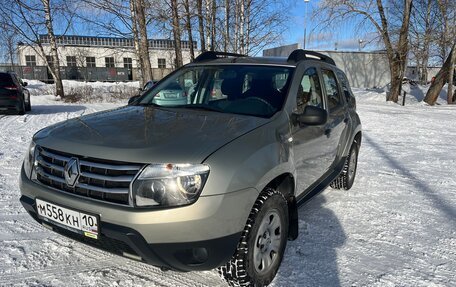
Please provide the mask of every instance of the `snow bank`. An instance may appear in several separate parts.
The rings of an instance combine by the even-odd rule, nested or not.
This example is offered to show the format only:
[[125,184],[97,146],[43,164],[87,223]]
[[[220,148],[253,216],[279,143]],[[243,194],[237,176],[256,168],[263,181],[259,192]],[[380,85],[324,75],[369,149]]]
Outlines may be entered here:
[[[387,90],[386,88],[371,89],[361,88],[352,88],[353,92],[356,98],[357,102],[362,103],[385,103]],[[406,91],[405,101],[405,105],[424,105],[423,101],[430,86],[431,85],[412,85],[408,83],[402,86],[402,92]],[[447,91],[448,85],[445,85],[442,90],[436,103],[438,105],[447,105]],[[403,100],[403,92],[399,98],[398,104],[402,104]]]
[[[455,286],[456,276],[456,153],[452,152],[456,133],[456,114],[451,106],[438,106],[431,108],[416,104],[403,107],[385,101],[385,92],[369,90],[354,90],[358,100],[358,110],[363,126],[363,137],[356,180],[352,189],[347,191],[327,189],[299,209],[299,238],[288,243],[283,262],[271,287],[358,286],[386,287],[390,286],[425,287]],[[44,127],[71,118],[120,106],[116,104],[72,104],[50,101],[44,96],[36,96],[32,101],[32,111],[23,116],[11,115],[0,115],[0,259],[0,286],[49,286],[64,287],[97,286],[101,287],[180,286],[226,286],[215,271],[179,273],[171,271],[163,272],[157,268],[99,250],[53,233],[37,223],[29,216],[18,200],[20,196],[18,182],[22,161],[29,142],[35,132]],[[42,86],[39,82],[32,85]]]
[[[64,100],[68,102],[87,103],[122,103],[129,99],[129,98],[138,94],[139,82],[90,82],[83,82],[71,80],[63,80],[63,84],[66,96]],[[30,92],[32,96],[45,96],[54,98],[55,88],[55,84],[48,84],[35,80],[25,80],[30,84],[26,87]]]

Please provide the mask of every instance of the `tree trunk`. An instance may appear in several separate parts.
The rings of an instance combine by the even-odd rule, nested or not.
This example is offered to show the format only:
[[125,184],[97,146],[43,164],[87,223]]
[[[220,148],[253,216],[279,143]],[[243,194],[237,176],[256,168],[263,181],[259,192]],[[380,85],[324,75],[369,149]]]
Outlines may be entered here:
[[211,15],[211,10],[210,3],[211,5],[211,0],[205,0],[205,16],[204,14],[205,22],[205,32],[207,39],[206,37],[206,42],[208,46],[208,50],[213,51],[213,49],[211,37],[211,23],[212,23],[210,15]]
[[251,22],[251,8],[252,10],[251,4],[252,0],[247,0],[246,11],[246,33],[245,48],[246,46],[244,53],[247,54],[249,53],[250,49],[250,34],[251,30],[250,26]]
[[425,20],[425,30],[423,48],[422,54],[423,53],[422,61],[421,66],[422,64],[422,68],[420,72],[420,79],[419,79],[421,83],[426,84],[427,82],[428,73],[427,68],[429,60],[429,55],[431,39],[433,32],[432,34],[432,29],[430,21],[431,21],[431,12],[433,1],[434,0],[428,0],[427,5]]
[[130,8],[131,22],[135,52],[136,55],[141,76],[141,87],[143,87],[146,83],[144,80],[144,66],[143,59],[141,55],[139,37],[137,25],[136,8],[135,9],[136,4],[136,0],[130,0]]
[[224,45],[224,52],[228,52],[229,37],[230,27],[230,0],[225,0],[225,26]]
[[193,43],[192,27],[191,22],[190,8],[189,4],[189,0],[184,0],[184,4],[186,15],[186,27],[188,35],[189,44],[190,52],[190,59],[192,63],[195,57]]
[[401,72],[400,71],[400,65],[396,63],[398,62],[393,62],[393,64],[390,64],[391,81],[391,85],[388,97],[387,96],[387,101],[391,101],[396,102],[398,101],[398,98],[401,93],[402,89],[402,81],[403,77]]
[[211,12],[211,50],[214,51],[216,50],[216,15],[217,11],[216,0],[214,0],[212,1]]
[[[452,67],[450,67],[449,75],[448,76],[448,85],[447,96],[447,100],[448,104],[453,104],[454,102],[453,82],[454,74],[454,66],[455,62],[453,59],[453,63]],[[453,51],[454,54],[456,54],[456,52]],[[454,55],[453,58],[455,58]]]
[[234,35],[234,51],[235,53],[239,52],[239,38],[240,14],[239,1],[241,0],[235,0],[235,22],[234,29],[235,27]]
[[147,82],[153,79],[152,69],[151,67],[149,51],[149,44],[147,34],[147,29],[145,15],[145,4],[144,0],[136,0],[136,16],[139,30],[140,40],[140,54],[142,58],[143,66],[143,82]]
[[206,46],[204,28],[204,20],[202,8],[203,0],[197,0],[198,19],[199,31],[200,42],[201,48],[201,52],[205,52],[206,50]]
[[56,88],[55,95],[64,98],[64,90],[62,81],[60,73],[60,66],[57,46],[55,36],[53,29],[53,21],[51,13],[50,4],[50,0],[41,0],[42,2],[45,14],[45,23],[50,41],[51,53],[53,60],[53,64],[50,68],[51,74],[55,82]]
[[[452,83],[452,79],[449,79],[450,69],[454,69],[454,65],[456,61],[456,54],[455,47],[456,43],[453,43],[452,48],[444,64],[437,74],[427,93],[425,99],[424,97],[424,101],[430,105],[434,105],[438,98],[441,91],[447,80],[451,80],[448,82]],[[449,103],[450,101],[449,97],[448,99]],[[451,101],[452,103],[452,98]]]
[[174,45],[176,57],[175,62],[176,68],[182,67],[183,63],[181,44],[181,37],[179,21],[179,17],[177,4],[177,0],[171,0],[172,17],[173,27]]
[[391,86],[390,93],[387,99],[389,101],[397,102],[401,91],[402,80],[404,76],[406,67],[408,50],[408,40],[410,17],[412,6],[412,0],[404,0],[404,10],[401,28],[400,27],[399,37],[396,49],[394,49],[391,43],[388,24],[384,11],[383,5],[381,0],[377,0],[377,5],[381,20],[382,28],[378,28],[386,48],[391,74]]
[[245,0],[240,0],[240,26],[239,30],[240,46],[240,53],[243,54],[245,53],[245,37],[244,33],[245,33],[244,27],[245,21]]

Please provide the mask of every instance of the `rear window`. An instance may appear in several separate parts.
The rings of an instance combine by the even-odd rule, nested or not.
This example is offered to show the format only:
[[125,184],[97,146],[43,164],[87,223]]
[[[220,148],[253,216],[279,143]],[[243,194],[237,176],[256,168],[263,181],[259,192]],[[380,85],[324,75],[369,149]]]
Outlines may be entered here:
[[0,85],[2,86],[14,84],[14,83],[10,75],[5,73],[0,73]]

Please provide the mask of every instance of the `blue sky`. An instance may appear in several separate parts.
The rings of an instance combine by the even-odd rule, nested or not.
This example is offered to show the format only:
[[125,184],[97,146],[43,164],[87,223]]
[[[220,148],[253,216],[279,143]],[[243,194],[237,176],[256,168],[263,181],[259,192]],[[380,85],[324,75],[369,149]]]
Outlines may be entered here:
[[[304,0],[289,0],[291,8],[287,11],[291,13],[287,25],[288,30],[284,32],[282,41],[274,45],[268,46],[267,48],[283,45],[298,43],[303,43],[304,25],[305,20],[304,16],[306,15],[307,35],[307,39],[306,48],[318,50],[334,50],[337,42],[337,49],[342,51],[359,50],[359,39],[363,39],[362,49],[363,51],[379,49],[378,45],[372,44],[367,44],[369,36],[364,33],[358,33],[358,28],[352,23],[355,21],[347,21],[329,29],[323,29],[316,20],[312,19],[312,14],[318,7],[320,0],[310,0],[305,3]],[[92,28],[88,28],[84,23],[79,23],[68,32],[75,34],[100,35]],[[152,37],[165,37],[162,35],[154,35],[154,31],[151,31]],[[109,36],[104,33],[102,36]],[[108,35],[112,37],[117,35]]]
[[284,34],[283,44],[303,43],[304,33],[304,15],[307,15],[307,39],[306,48],[310,49],[325,50],[334,50],[337,42],[337,50],[359,50],[359,40],[362,40],[362,51],[380,49],[375,43],[366,44],[373,36],[365,33],[366,32],[360,33],[353,21],[348,21],[330,29],[322,29],[317,21],[312,19],[312,13],[318,8],[319,0],[311,0],[306,3],[302,0],[293,0],[294,8],[290,11],[292,15],[288,25],[289,31]]

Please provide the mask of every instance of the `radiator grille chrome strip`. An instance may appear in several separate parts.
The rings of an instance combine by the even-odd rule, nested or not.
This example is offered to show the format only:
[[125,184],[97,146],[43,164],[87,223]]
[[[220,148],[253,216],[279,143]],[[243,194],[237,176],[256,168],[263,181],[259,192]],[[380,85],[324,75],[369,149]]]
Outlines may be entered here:
[[[143,167],[143,165],[119,162],[105,161],[97,159],[83,158],[79,156],[74,156],[64,153],[57,152],[41,147],[37,147],[36,166],[37,179],[40,183],[62,191],[63,192],[73,193],[95,199],[125,205],[129,205],[129,186],[139,172]],[[80,169],[80,173],[78,181],[74,187],[68,186],[64,177],[65,165],[70,159],[75,157],[79,159]]]

